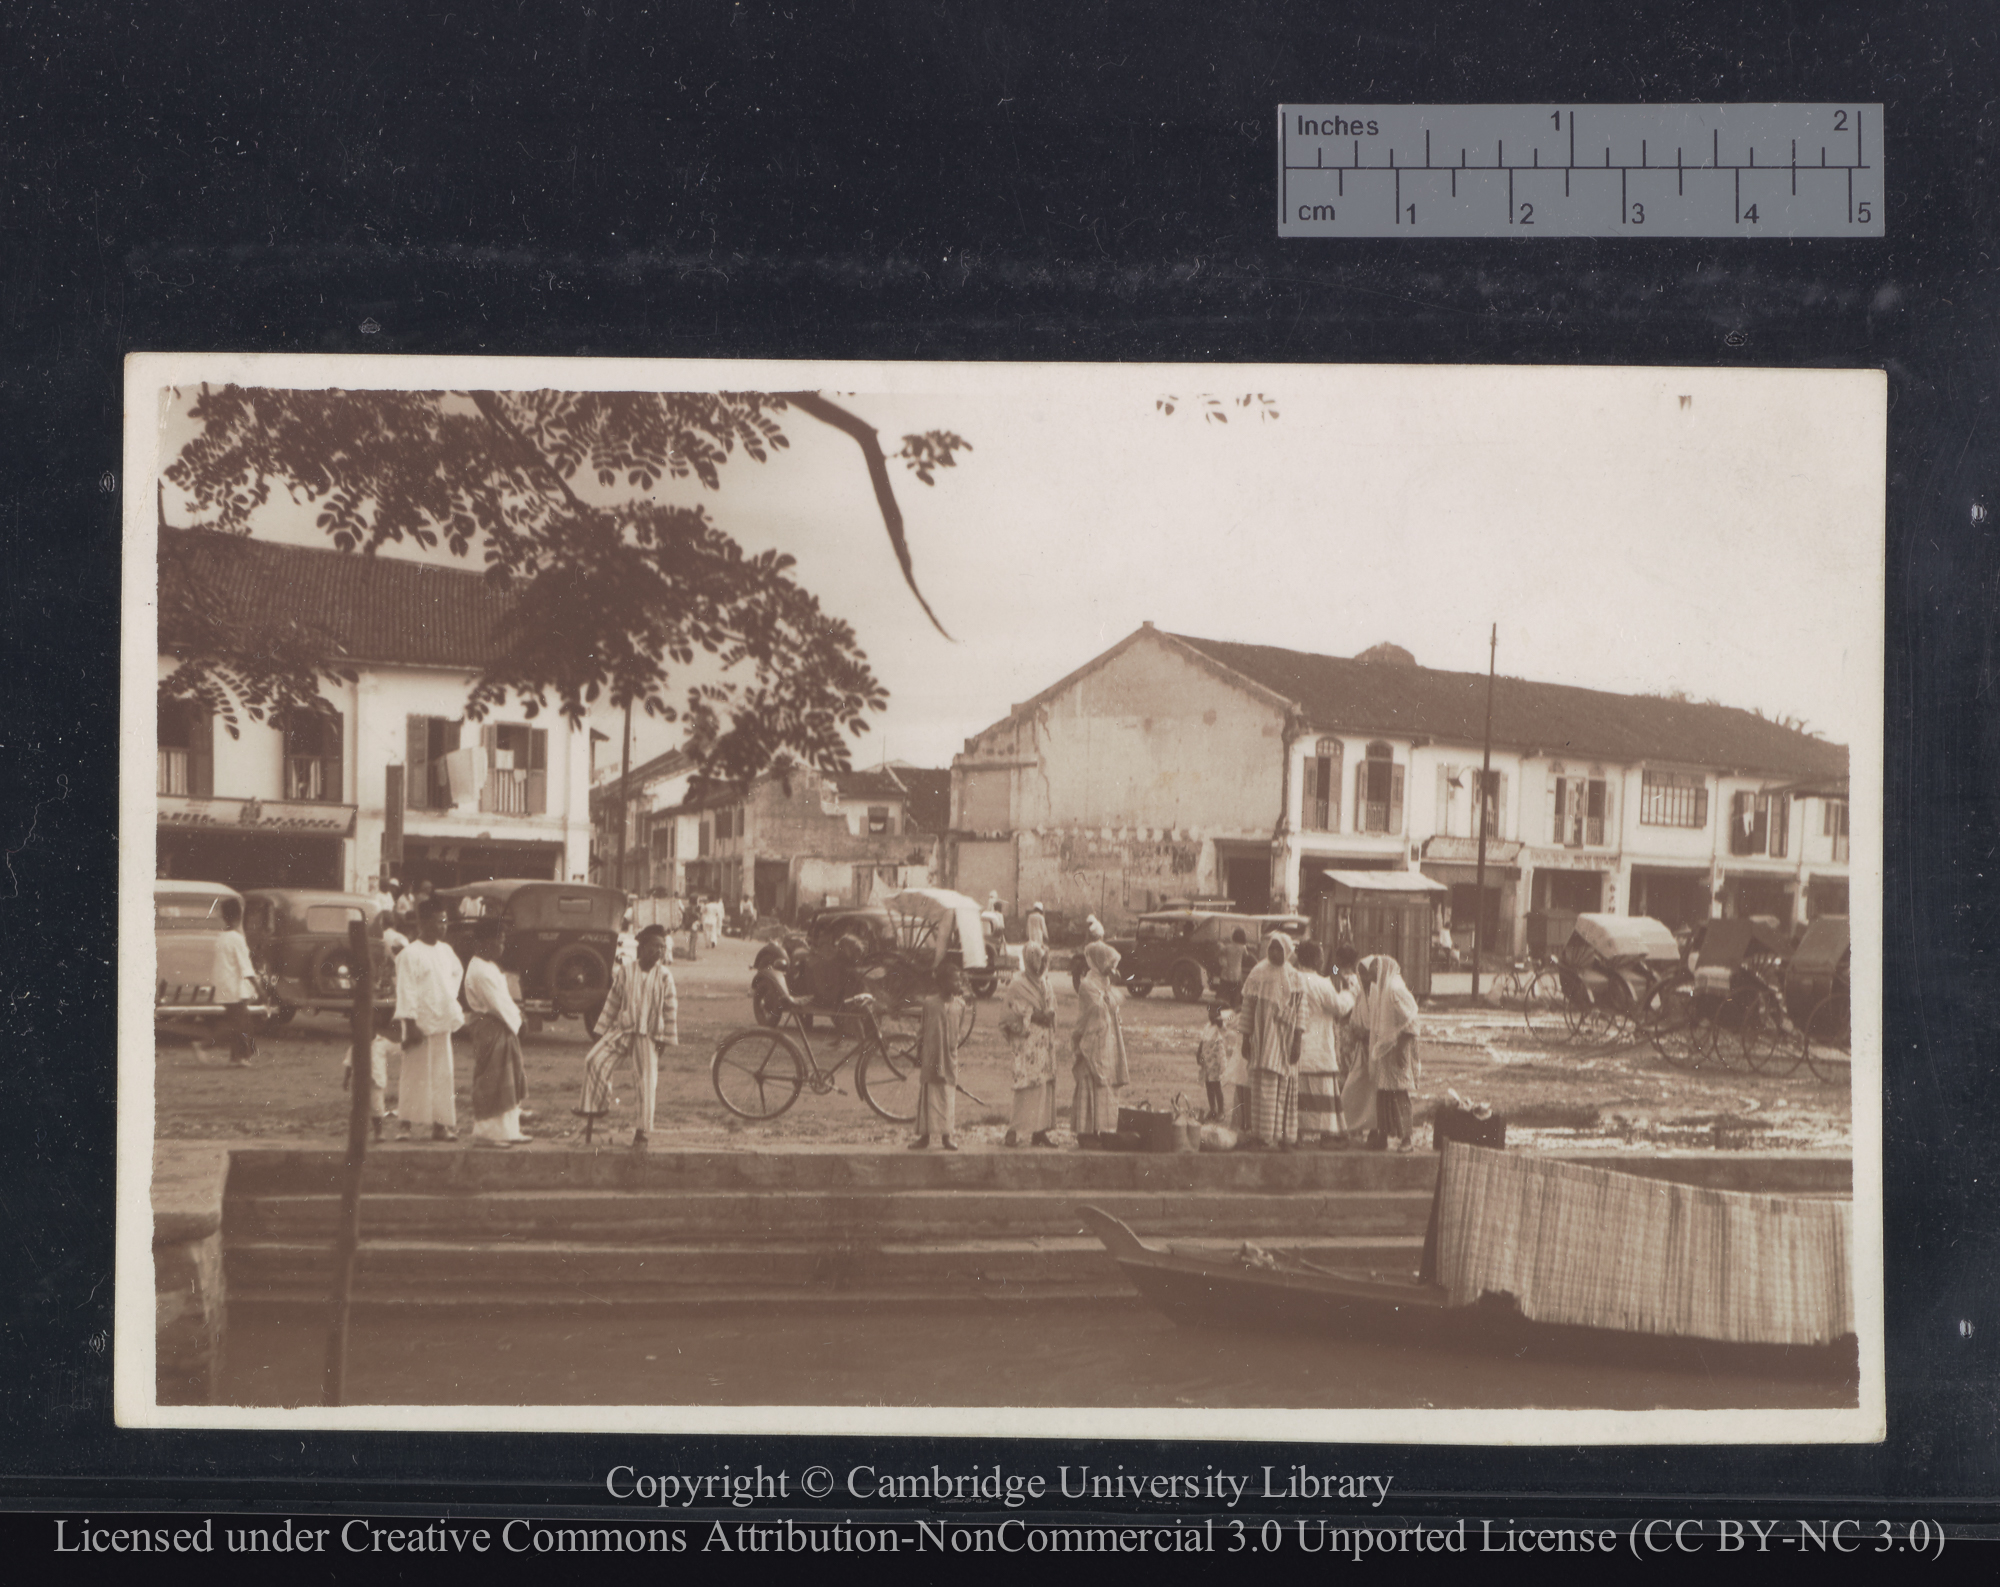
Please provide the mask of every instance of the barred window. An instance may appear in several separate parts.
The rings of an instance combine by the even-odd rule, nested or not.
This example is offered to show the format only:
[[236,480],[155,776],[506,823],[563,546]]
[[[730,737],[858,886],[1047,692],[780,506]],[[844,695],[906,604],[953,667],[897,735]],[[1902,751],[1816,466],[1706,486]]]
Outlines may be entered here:
[[1708,821],[1708,791],[1706,779],[1698,775],[1647,770],[1643,773],[1640,818],[1641,824],[1703,829]]

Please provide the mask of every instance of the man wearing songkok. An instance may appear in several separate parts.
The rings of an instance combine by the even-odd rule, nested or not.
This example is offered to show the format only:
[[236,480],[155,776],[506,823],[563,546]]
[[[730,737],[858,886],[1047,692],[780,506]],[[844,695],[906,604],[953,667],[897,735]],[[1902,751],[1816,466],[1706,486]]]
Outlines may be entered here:
[[632,1146],[644,1150],[654,1127],[660,1047],[678,1045],[677,996],[674,981],[664,962],[665,927],[650,924],[637,935],[637,961],[615,964],[610,991],[597,1019],[596,1042],[587,1056],[581,1113],[590,1119],[609,1112],[613,1072],[629,1063],[641,1092]]

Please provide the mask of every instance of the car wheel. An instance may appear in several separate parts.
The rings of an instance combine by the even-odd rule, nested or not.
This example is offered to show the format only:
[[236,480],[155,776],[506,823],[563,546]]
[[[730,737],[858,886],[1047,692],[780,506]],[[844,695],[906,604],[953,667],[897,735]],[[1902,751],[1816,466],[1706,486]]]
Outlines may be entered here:
[[354,964],[348,948],[341,944],[327,944],[317,951],[310,965],[306,979],[314,993],[331,998],[343,998],[351,996],[354,986]]
[[1175,967],[1172,974],[1172,989],[1176,998],[1183,1002],[1194,1002],[1200,1000],[1207,990],[1207,976],[1201,965],[1189,961],[1185,961]]
[[551,996],[557,1000],[579,999],[588,994],[599,1006],[610,988],[610,967],[603,954],[589,943],[571,943],[558,951],[549,963],[548,978]]
[[1138,998],[1147,998],[1154,984],[1149,981],[1132,981],[1127,983],[1126,990],[1131,997]]

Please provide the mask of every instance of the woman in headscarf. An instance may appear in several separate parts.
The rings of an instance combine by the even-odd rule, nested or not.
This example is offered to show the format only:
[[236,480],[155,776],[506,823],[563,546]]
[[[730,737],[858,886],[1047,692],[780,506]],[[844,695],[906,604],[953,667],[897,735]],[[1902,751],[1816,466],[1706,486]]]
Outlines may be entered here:
[[1419,1079],[1418,1014],[1416,1000],[1405,983],[1396,960],[1383,954],[1362,959],[1358,971],[1361,987],[1357,1016],[1367,1029],[1369,1046],[1368,1070],[1374,1086],[1377,1129],[1389,1149],[1405,1153],[1414,1150],[1411,1092]]
[[958,1150],[954,1137],[957,1078],[956,1053],[961,1010],[957,967],[947,960],[937,966],[935,989],[922,1001],[917,1054],[920,1074],[919,1107],[916,1121],[917,1135],[909,1150],[927,1149],[934,1131],[943,1150]]
[[1121,955],[1107,942],[1093,939],[1084,950],[1087,971],[1079,986],[1079,1014],[1073,1041],[1075,1089],[1072,1111],[1072,1124],[1082,1146],[1097,1146],[1100,1138],[1114,1136],[1118,1127],[1118,1092],[1129,1080],[1129,1067],[1118,1011],[1124,995],[1114,976]]
[[1354,996],[1343,984],[1321,973],[1322,949],[1318,942],[1306,942],[1298,948],[1298,965],[1304,986],[1301,1055],[1298,1077],[1299,1141],[1303,1144],[1333,1145],[1339,1142],[1341,1125],[1339,1098],[1340,1080],[1337,1044],[1339,1028],[1354,1009]]
[[1289,1149],[1296,1141],[1298,1130],[1297,1070],[1301,1059],[1304,979],[1289,961],[1295,944],[1284,932],[1274,932],[1267,938],[1265,958],[1245,978],[1240,996],[1244,1056],[1251,1073],[1251,1103],[1250,1132],[1262,1149]]
[[528,1096],[519,1035],[523,1017],[511,995],[500,961],[507,941],[504,921],[496,916],[481,917],[475,929],[473,950],[462,981],[463,1001],[471,1016],[466,1032],[467,1047],[474,1059],[472,1094],[475,1145],[505,1147],[527,1139],[520,1126],[521,1104]]
[[1055,1120],[1056,1020],[1054,989],[1047,976],[1048,955],[1044,948],[1030,941],[1022,950],[1022,973],[1011,978],[1005,991],[1001,1028],[1008,1040],[1012,1059],[1013,1111],[1005,1145],[1051,1146],[1048,1132]]

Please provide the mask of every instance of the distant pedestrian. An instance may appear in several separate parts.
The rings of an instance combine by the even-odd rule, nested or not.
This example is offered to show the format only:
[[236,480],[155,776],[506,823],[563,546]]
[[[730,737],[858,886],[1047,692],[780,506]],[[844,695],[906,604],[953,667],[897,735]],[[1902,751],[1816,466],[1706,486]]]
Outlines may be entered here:
[[1001,1028],[1008,1041],[1012,1059],[1013,1107],[1011,1124],[1005,1138],[1005,1145],[1049,1146],[1048,1132],[1054,1124],[1056,1080],[1056,1014],[1054,990],[1047,977],[1048,957],[1046,949],[1031,942],[1022,948],[1022,973],[1011,978],[1005,990]]
[[1338,1144],[1341,1138],[1339,1032],[1354,1008],[1354,996],[1343,984],[1321,973],[1322,949],[1318,942],[1306,942],[1297,949],[1298,966],[1304,986],[1301,1056],[1298,1075],[1299,1095],[1298,1137],[1301,1144]]
[[708,945],[711,949],[718,948],[724,922],[723,906],[719,897],[708,899],[703,907],[703,914],[707,932]]
[[505,947],[505,922],[498,917],[481,918],[474,932],[472,954],[464,975],[464,1001],[472,1017],[466,1031],[466,1044],[475,1064],[472,1084],[473,1138],[477,1144],[505,1147],[527,1139],[520,1127],[521,1104],[528,1095],[519,1035],[523,1017],[511,994],[500,963]]
[[1242,989],[1243,1051],[1252,1082],[1250,1132],[1264,1149],[1290,1149],[1296,1142],[1298,1131],[1297,1076],[1301,1056],[1304,986],[1300,973],[1290,962],[1293,940],[1282,932],[1272,932],[1266,942],[1266,957],[1246,978]]
[[456,954],[443,940],[447,911],[442,901],[432,901],[418,916],[419,939],[401,951],[396,960],[396,1018],[402,1050],[398,1087],[398,1107],[406,1136],[429,1125],[432,1140],[450,1140],[455,1133],[455,1085],[451,1035],[465,1024],[459,996],[464,970]]
[[399,885],[394,878],[385,878],[380,880],[371,900],[378,914],[393,914],[397,894],[400,890]]
[[678,1045],[677,996],[674,981],[664,962],[665,927],[651,924],[638,933],[636,961],[614,965],[610,990],[591,1033],[597,1040],[587,1055],[580,1113],[592,1119],[609,1113],[613,1072],[629,1064],[639,1085],[638,1116],[632,1142],[635,1149],[647,1148],[655,1120],[660,1047]]
[[1227,1069],[1233,1029],[1232,1015],[1225,1002],[1217,996],[1206,998],[1208,1021],[1197,1044],[1196,1056],[1198,1075],[1203,1084],[1207,1103],[1207,1119],[1219,1123],[1227,1123],[1230,1110],[1223,1089],[1224,1074]]
[[1049,937],[1046,915],[1043,905],[1038,901],[1032,904],[1025,921],[1026,943],[1047,949],[1049,945]]
[[222,1028],[230,1040],[231,1064],[235,1067],[249,1067],[257,1052],[250,1016],[251,1000],[258,995],[257,974],[242,927],[243,904],[233,896],[220,900],[219,912],[223,928],[216,938],[211,983],[215,1002],[225,1010]]
[[1118,1009],[1124,995],[1115,974],[1121,955],[1102,940],[1090,942],[1083,951],[1088,969],[1079,986],[1079,1012],[1072,1042],[1075,1089],[1072,1107],[1072,1126],[1082,1146],[1104,1146],[1118,1131],[1119,1092],[1129,1082],[1130,1070]]
[[912,1150],[927,1149],[934,1132],[943,1150],[959,1150],[954,1135],[957,1080],[957,1040],[962,1007],[957,968],[947,960],[937,966],[935,987],[921,1002],[917,1055],[920,1083],[916,1138],[909,1144]]
[[1103,925],[1093,913],[1086,916],[1085,928],[1087,940],[1095,942],[1104,940],[1107,934]]
[[1385,1147],[1402,1153],[1415,1150],[1411,1093],[1420,1078],[1419,1017],[1416,1001],[1406,984],[1397,961],[1383,954],[1362,959],[1358,968],[1361,986],[1360,1009],[1369,1037],[1369,1070],[1375,1087],[1377,1128]]
[[405,888],[399,883],[391,882],[391,888],[394,894],[393,912],[395,923],[407,938],[413,939],[417,933],[416,897],[413,890]]
[[1240,1005],[1247,966],[1250,955],[1247,935],[1242,928],[1236,928],[1229,940],[1219,945],[1216,956],[1217,966],[1217,987],[1227,1002],[1234,1008]]
[[688,961],[695,962],[698,958],[699,939],[702,929],[702,912],[699,896],[691,894],[682,905],[681,924],[688,934]]

